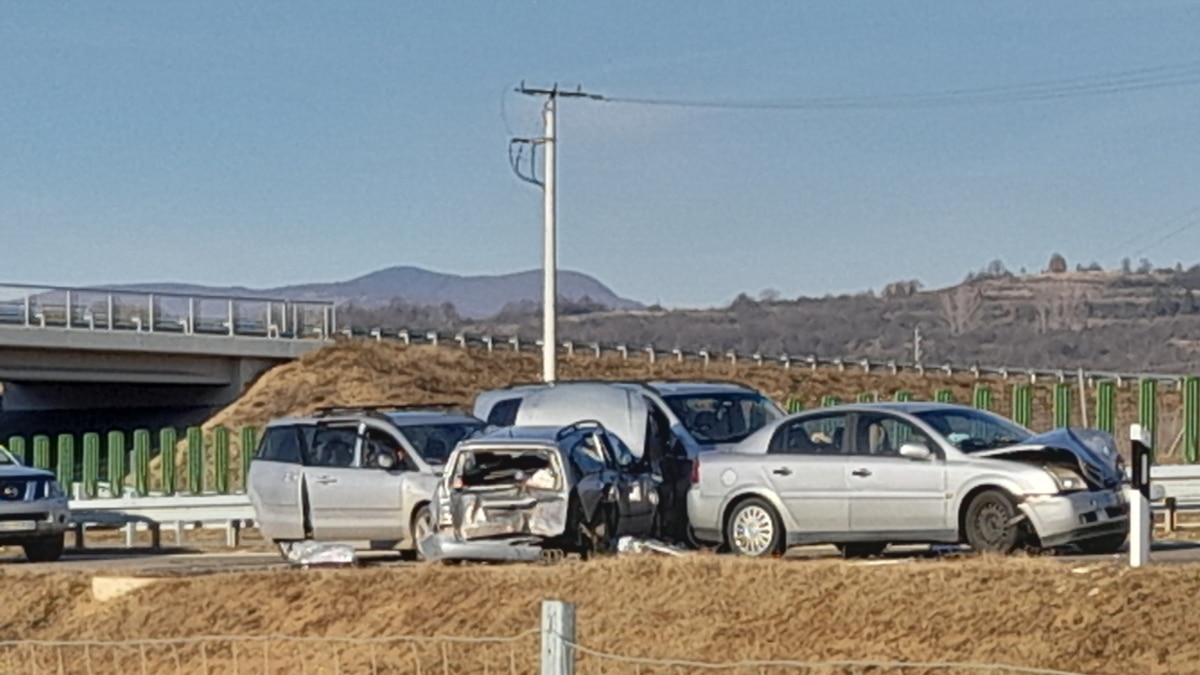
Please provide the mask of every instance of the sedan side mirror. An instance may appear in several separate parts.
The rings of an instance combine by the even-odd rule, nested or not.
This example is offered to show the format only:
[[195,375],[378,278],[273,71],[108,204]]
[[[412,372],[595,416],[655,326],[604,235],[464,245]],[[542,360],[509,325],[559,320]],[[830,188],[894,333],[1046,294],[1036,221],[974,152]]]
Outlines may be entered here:
[[901,456],[916,460],[926,460],[932,457],[932,452],[926,445],[916,442],[903,443],[899,450],[900,457]]

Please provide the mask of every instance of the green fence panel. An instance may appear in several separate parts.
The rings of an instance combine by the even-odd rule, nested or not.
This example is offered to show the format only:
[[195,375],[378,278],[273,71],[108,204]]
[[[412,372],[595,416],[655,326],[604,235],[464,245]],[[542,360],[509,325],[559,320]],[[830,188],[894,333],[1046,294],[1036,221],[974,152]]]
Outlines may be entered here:
[[33,440],[33,466],[37,468],[49,470],[51,462],[50,438],[45,435],[36,435]]
[[912,401],[912,393],[906,390],[901,390],[896,392],[894,396],[894,400],[898,402],[905,402]]
[[133,470],[135,486],[138,495],[145,496],[150,492],[150,474],[151,436],[149,430],[143,429],[136,429],[133,434]]
[[56,472],[58,482],[69,495],[75,475],[75,437],[70,434],[58,434],[57,439],[57,467]]
[[1095,424],[1096,428],[1114,434],[1115,426],[1115,382],[1108,380],[1098,382],[1096,397],[1096,415]]
[[20,436],[13,436],[8,439],[7,450],[13,455],[23,464],[28,464],[28,458],[25,438]]
[[940,389],[935,394],[935,399],[937,402],[948,403],[953,403],[953,392],[948,389]]
[[1054,403],[1053,407],[1054,421],[1055,428],[1068,427],[1071,425],[1072,417],[1072,409],[1073,389],[1071,384],[1067,383],[1057,383],[1054,389]]
[[983,385],[979,385],[974,388],[973,404],[976,409],[991,411],[993,403],[993,395],[991,389]]
[[1032,423],[1032,387],[1028,384],[1016,384],[1013,388],[1011,414],[1013,421],[1022,426],[1026,427],[1030,427]]
[[230,434],[228,429],[219,425],[213,432],[214,464],[214,487],[219,494],[229,494],[230,490]]
[[107,437],[108,479],[113,489],[112,497],[117,498],[124,494],[124,486],[127,473],[126,463],[127,453],[126,437],[122,431],[116,430],[108,432]]
[[159,432],[160,442],[159,456],[161,465],[163,491],[167,495],[175,495],[176,489],[177,432],[174,428],[164,428]]
[[878,401],[878,395],[875,393],[869,392],[865,392],[857,395],[856,399],[858,403],[872,403]]
[[242,428],[241,435],[241,463],[242,467],[241,480],[241,490],[246,493],[248,486],[248,476],[250,464],[257,449],[258,444],[257,439],[257,428],[252,426]]
[[204,438],[202,429],[198,427],[189,427],[186,434],[187,442],[187,488],[189,493],[194,495],[203,493],[203,464]]
[[839,404],[839,399],[835,396],[830,395],[826,395],[821,397],[820,404],[821,407],[829,407],[834,406]]
[[1157,419],[1158,415],[1157,394],[1157,382],[1153,380],[1141,380],[1139,387],[1139,423],[1150,436],[1150,453],[1152,461],[1157,451]]
[[1183,380],[1182,404],[1183,410],[1183,455],[1185,462],[1194,463],[1200,454],[1200,381],[1195,377],[1188,377]]
[[786,409],[789,414],[797,413],[803,410],[804,406],[801,398],[797,396],[790,396],[786,402]]
[[100,469],[100,435],[91,431],[83,435],[83,474],[82,478],[84,495],[88,498],[95,498],[99,491]]

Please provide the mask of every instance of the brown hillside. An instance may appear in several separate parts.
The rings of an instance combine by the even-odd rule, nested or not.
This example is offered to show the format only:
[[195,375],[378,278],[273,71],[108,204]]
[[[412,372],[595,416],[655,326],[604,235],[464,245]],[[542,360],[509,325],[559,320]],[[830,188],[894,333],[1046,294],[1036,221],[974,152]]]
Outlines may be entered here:
[[[615,559],[551,566],[444,566],[219,574],[169,579],[105,604],[92,600],[83,574],[31,575],[12,565],[0,571],[7,599],[0,611],[0,630],[7,640],[91,640],[88,648],[61,649],[53,645],[0,649],[0,672],[441,673],[537,673],[539,605],[543,599],[562,599],[578,606],[577,638],[584,647],[622,656],[719,662],[759,659],[988,663],[1094,674],[1200,672],[1199,616],[1192,601],[1200,587],[1195,564],[1129,568],[1119,564],[1072,565],[1045,559],[949,560],[878,566],[830,562],[754,561],[698,554],[684,559]],[[584,654],[577,673],[697,673],[694,667],[634,667]],[[164,643],[112,649],[107,643],[143,639],[194,638],[200,636],[276,636],[272,639],[239,642],[235,653],[226,639],[180,646]],[[845,666],[811,671],[819,673],[968,673],[983,669]],[[523,637],[513,643],[406,641],[401,636]],[[379,645],[322,642],[339,637],[396,639]],[[771,669],[754,666],[726,673],[798,672],[797,667]],[[297,636],[304,641],[283,642],[277,636]]]
[[[207,431],[219,426],[235,429],[249,425],[260,426],[273,417],[311,412],[314,408],[330,405],[456,403],[469,409],[478,391],[540,378],[540,356],[533,353],[409,345],[365,340],[339,341],[267,372],[251,385],[240,399],[215,415],[204,426]],[[969,403],[975,386],[983,384],[992,388],[996,412],[1009,412],[1011,388],[1016,381],[997,377],[977,379],[968,374],[864,372],[859,367],[809,369],[797,366],[787,370],[776,364],[712,362],[707,367],[700,362],[665,360],[650,363],[644,355],[624,360],[614,353],[600,357],[578,354],[560,358],[559,379],[706,379],[735,380],[753,386],[783,404],[790,397],[798,397],[806,408],[818,405],[823,395],[833,395],[846,402],[865,392],[889,399],[898,391],[907,390],[917,399],[931,400],[939,389],[951,390],[955,401]],[[1178,393],[1166,390],[1160,394],[1163,444],[1174,441],[1177,428]],[[1043,381],[1035,386],[1034,427],[1052,427],[1052,383]],[[1136,418],[1136,390],[1127,387],[1117,391],[1118,437]],[[181,445],[177,460],[179,480],[183,481],[185,461]],[[240,451],[235,433],[231,463],[236,466]],[[1089,415],[1094,415],[1094,402],[1089,401]],[[156,457],[151,473],[158,474]]]

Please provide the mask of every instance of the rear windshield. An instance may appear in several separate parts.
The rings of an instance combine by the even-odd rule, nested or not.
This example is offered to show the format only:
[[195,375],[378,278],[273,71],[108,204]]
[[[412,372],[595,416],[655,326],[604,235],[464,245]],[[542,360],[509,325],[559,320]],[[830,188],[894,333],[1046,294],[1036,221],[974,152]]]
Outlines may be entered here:
[[545,449],[483,450],[463,453],[456,467],[456,484],[461,487],[473,487],[511,485],[541,489],[558,489],[559,482],[550,453]]
[[433,464],[444,464],[450,453],[460,441],[471,436],[485,428],[483,421],[464,421],[464,422],[403,426],[400,430],[426,462]]

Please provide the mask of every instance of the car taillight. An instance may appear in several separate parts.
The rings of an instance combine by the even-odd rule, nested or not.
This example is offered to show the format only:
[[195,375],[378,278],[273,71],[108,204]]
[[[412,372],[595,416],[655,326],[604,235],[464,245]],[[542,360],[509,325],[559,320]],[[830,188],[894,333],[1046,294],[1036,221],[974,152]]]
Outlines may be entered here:
[[700,483],[700,461],[698,457],[692,461],[690,481],[694,485]]

